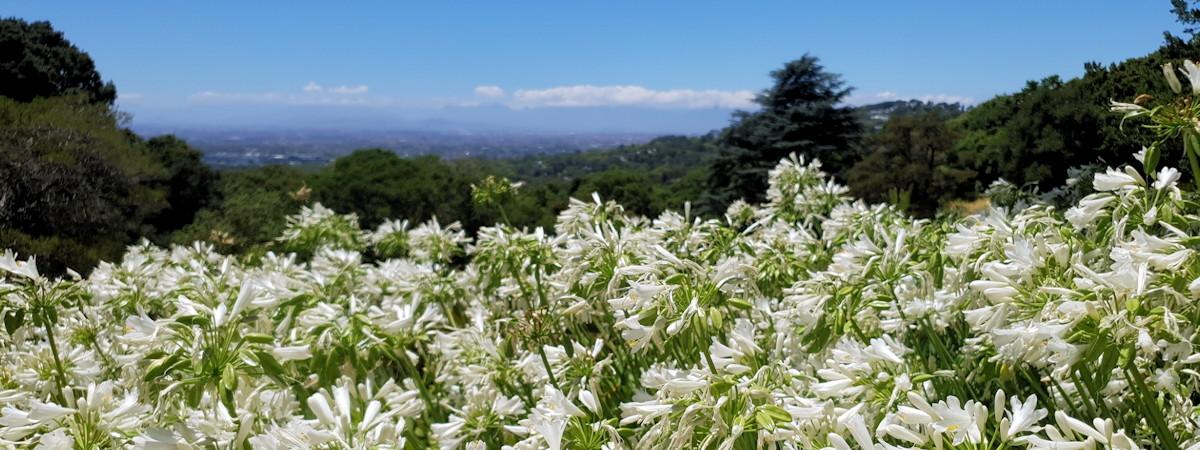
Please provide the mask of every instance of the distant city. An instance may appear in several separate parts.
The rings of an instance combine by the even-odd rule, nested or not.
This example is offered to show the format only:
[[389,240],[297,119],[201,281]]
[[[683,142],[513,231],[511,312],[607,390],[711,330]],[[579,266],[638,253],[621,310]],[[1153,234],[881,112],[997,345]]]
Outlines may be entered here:
[[182,128],[159,126],[134,126],[137,132],[146,136],[173,134],[188,141],[193,146],[203,151],[205,163],[220,167],[233,167],[271,165],[323,165],[357,149],[370,148],[388,149],[402,156],[434,155],[449,159],[477,157],[486,159],[507,158],[531,154],[566,153],[644,143],[658,135],[647,133],[527,133],[492,131],[466,132],[415,130],[370,131],[366,130],[260,129]]
[[[516,131],[438,122],[426,128],[394,129],[338,129],[266,127],[238,129],[213,126],[199,127],[155,125],[133,125],[134,130],[145,136],[174,134],[203,152],[205,163],[218,167],[246,167],[278,164],[294,166],[323,165],[357,149],[383,148],[404,156],[433,155],[448,159],[472,158],[495,159],[511,158],[528,155],[568,153],[645,143],[660,135],[673,133]],[[891,115],[902,115],[916,111],[935,110],[955,115],[967,109],[963,105],[904,100],[877,103],[855,107],[856,114],[867,128],[878,131]]]

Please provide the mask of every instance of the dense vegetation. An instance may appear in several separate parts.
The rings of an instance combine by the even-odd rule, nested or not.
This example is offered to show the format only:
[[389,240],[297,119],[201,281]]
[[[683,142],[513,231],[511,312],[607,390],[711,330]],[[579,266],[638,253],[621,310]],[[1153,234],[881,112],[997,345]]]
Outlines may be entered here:
[[[216,172],[200,163],[200,153],[175,137],[142,138],[124,128],[126,118],[112,108],[116,87],[101,78],[89,57],[46,23],[0,20],[0,76],[5,77],[0,132],[3,141],[0,184],[0,244],[26,254],[42,255],[44,268],[54,274],[68,267],[86,271],[100,259],[115,259],[124,247],[144,238],[159,244],[206,240],[222,251],[259,253],[277,248],[284,217],[315,201],[358,216],[364,226],[374,227],[387,218],[402,218],[416,224],[436,216],[442,223],[460,223],[468,233],[503,219],[516,226],[553,226],[555,213],[573,198],[590,199],[593,194],[622,203],[628,213],[654,217],[663,210],[685,208],[696,217],[720,217],[735,200],[762,202],[767,170],[790,153],[816,159],[855,196],[874,202],[889,202],[919,217],[933,217],[953,201],[974,199],[1002,180],[1024,198],[1054,192],[1061,201],[1078,200],[1080,193],[1063,195],[1059,187],[1087,177],[1101,165],[1124,163],[1154,133],[1136,126],[1120,126],[1121,117],[1106,110],[1110,99],[1165,98],[1171,89],[1158,75],[1161,64],[1200,53],[1196,38],[1166,35],[1164,45],[1149,55],[1106,66],[1088,63],[1084,76],[1066,81],[1053,76],[967,109],[959,105],[895,102],[856,108],[840,103],[852,88],[808,54],[771,73],[774,83],[757,97],[759,110],[735,113],[730,127],[699,137],[663,137],[641,145],[566,154],[532,155],[506,160],[443,160],[433,157],[402,158],[381,149],[360,150],[321,168],[259,167]],[[471,202],[470,188],[494,176],[524,182],[519,194],[484,207]],[[1184,153],[1166,149],[1163,160],[1180,166]],[[1189,5],[1172,3],[1182,22],[1189,24]]]
[[[1041,204],[964,218],[913,219],[895,207],[854,201],[814,163],[791,157],[770,170],[765,203],[734,205],[725,220],[695,220],[671,211],[647,221],[610,201],[574,201],[559,214],[552,231],[518,228],[502,221],[467,235],[456,223],[390,221],[363,231],[354,215],[340,215],[317,203],[288,218],[278,243],[285,252],[230,257],[201,242],[166,249],[147,244],[131,247],[120,263],[103,263],[84,280],[47,279],[32,261],[0,253],[3,330],[0,341],[4,401],[0,437],[6,444],[40,448],[471,449],[900,449],[1190,449],[1200,445],[1196,408],[1200,377],[1193,368],[1200,359],[1200,264],[1196,194],[1181,189],[1181,173],[1173,168],[1144,172],[1129,166],[1096,174],[1092,193],[1064,212]],[[493,178],[470,191],[474,203],[487,206],[517,195],[513,185]],[[1163,124],[1148,109],[1129,110]]]
[[[664,137],[643,145],[569,155],[540,155],[502,162],[401,157],[382,149],[359,150],[324,168],[267,167],[214,173],[187,143],[169,136],[144,138],[129,132],[86,56],[43,23],[0,22],[0,41],[36,55],[0,70],[57,70],[46,64],[72,64],[70,77],[96,83],[43,83],[22,74],[34,96],[0,97],[0,247],[0,287],[0,447],[45,449],[650,449],[654,448],[749,449],[1196,449],[1200,447],[1200,120],[1200,67],[1189,59],[1199,42],[1170,36],[1158,51],[1065,81],[1050,78],[965,111],[957,105],[890,104],[869,112],[839,104],[849,90],[808,55],[773,73],[776,83],[759,97],[760,111],[739,113],[729,128],[705,137]],[[944,203],[985,192],[1001,207],[966,216],[941,213]],[[1200,9],[1172,1],[1183,24],[1200,24]]]

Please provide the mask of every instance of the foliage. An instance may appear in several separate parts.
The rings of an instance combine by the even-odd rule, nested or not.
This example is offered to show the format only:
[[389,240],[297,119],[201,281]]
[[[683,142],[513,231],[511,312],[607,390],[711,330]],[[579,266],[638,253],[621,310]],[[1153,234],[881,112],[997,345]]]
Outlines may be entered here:
[[105,105],[91,104],[80,96],[33,100],[27,104],[0,97],[0,229],[4,229],[5,245],[23,251],[38,250],[48,267],[59,270],[68,265],[82,269],[90,268],[99,257],[112,258],[119,256],[122,247],[138,236],[156,231],[146,226],[146,221],[170,206],[165,192],[155,187],[165,175],[163,168],[141,147],[134,144],[119,126],[120,116]]
[[0,96],[23,102],[27,102],[40,97],[53,97],[65,95],[82,95],[91,102],[110,105],[116,100],[116,89],[112,83],[103,81],[90,56],[70,43],[61,32],[55,31],[49,22],[29,22],[16,18],[2,18],[0,22]]
[[1184,31],[1194,37],[1197,33],[1196,25],[1200,23],[1200,8],[1194,7],[1196,0],[1171,0],[1172,8],[1172,12],[1176,15],[1177,21],[1187,27]]
[[414,222],[423,221],[435,216],[450,220],[474,220],[469,187],[474,179],[455,170],[434,157],[404,159],[389,151],[381,149],[360,150],[338,159],[326,170],[314,175],[312,185],[315,199],[336,210],[356,212],[365,226],[374,227],[389,218],[404,218]]
[[840,76],[826,71],[816,57],[806,55],[799,59],[786,63],[783,68],[770,72],[775,84],[758,95],[754,100],[762,108],[754,112],[741,111],[734,114],[733,123],[721,133],[717,141],[719,151],[712,164],[710,174],[710,186],[715,204],[722,206],[738,199],[761,201],[766,190],[767,173],[776,162],[792,153],[821,160],[832,173],[843,174],[858,157],[852,151],[862,129],[852,109],[841,104],[851,90],[845,87]]
[[[1161,76],[1161,64],[1196,55],[1200,47],[1200,41],[1187,42],[1168,36],[1168,42],[1154,53],[1107,66],[1089,63],[1082,77],[1065,81],[1058,77],[1050,77],[1038,82],[1030,82],[1021,92],[996,97],[973,108],[954,121],[963,136],[955,145],[954,152],[962,163],[955,168],[976,171],[979,191],[1000,177],[1019,186],[1036,185],[1045,190],[1062,185],[1068,177],[1068,169],[1100,161],[1109,164],[1129,162],[1129,156],[1139,149],[1142,143],[1150,141],[1151,134],[1134,127],[1121,127],[1121,117],[1110,113],[1106,106],[1113,99],[1132,99],[1143,94],[1155,98],[1170,98],[1174,94]],[[1163,160],[1174,165],[1182,160]]]
[[912,99],[910,100],[897,100],[859,106],[854,108],[854,112],[862,124],[868,136],[874,131],[881,130],[888,121],[894,118],[914,115],[935,114],[946,119],[950,119],[959,116],[969,108],[959,103],[946,103],[928,102]]
[[307,175],[298,169],[281,166],[268,166],[261,168],[222,172],[215,186],[216,199],[212,204],[196,213],[195,220],[174,235],[173,241],[179,243],[206,241],[215,245],[217,249],[237,253],[255,253],[266,250],[284,231],[286,224],[285,216],[297,213],[311,192],[305,192]]
[[[525,198],[535,193],[548,200],[534,204],[540,210],[566,207],[569,198],[589,198],[595,193],[623,204],[629,212],[652,217],[665,210],[682,208],[684,204],[702,199],[707,191],[708,165],[715,154],[711,136],[698,137],[664,136],[643,144],[569,154],[537,155],[501,161],[489,161],[488,167],[478,169],[481,173],[494,172],[527,182]],[[553,217],[531,217],[528,212],[521,216],[511,216],[516,224],[533,224],[548,227],[553,225]]]
[[[626,214],[616,202],[574,201],[558,215],[553,233],[498,224],[468,235],[456,224],[387,222],[370,232],[359,229],[357,219],[314,205],[289,218],[279,243],[302,254],[265,253],[253,259],[221,255],[205,243],[161,249],[148,243],[132,247],[120,263],[103,263],[84,280],[49,279],[8,251],[0,255],[0,334],[5,402],[0,438],[10,445],[73,448],[577,448],[836,449],[927,448],[1191,448],[1200,444],[1193,401],[1200,379],[1191,367],[1200,359],[1200,258],[1195,251],[1196,199],[1178,188],[1179,172],[1164,167],[1152,179],[1129,166],[1095,175],[1094,192],[1065,212],[1037,205],[965,218],[914,219],[895,208],[854,200],[814,164],[793,156],[772,168],[765,204],[735,204],[726,221],[695,219],[668,211],[652,221]],[[359,251],[403,256],[367,263]]]
[[973,191],[974,172],[957,168],[953,148],[958,136],[942,113],[932,112],[890,118],[879,132],[866,137],[863,145],[866,156],[849,170],[847,177],[852,193],[870,202],[883,202],[889,200],[889,194],[905,193],[909,199],[909,211],[922,216],[930,216],[948,201],[969,197]]
[[143,142],[136,136],[132,137],[136,145],[144,146],[148,154],[160,164],[166,172],[161,186],[166,192],[168,207],[153,217],[147,219],[147,224],[155,229],[160,235],[160,242],[166,234],[191,224],[194,220],[196,213],[215,201],[216,191],[217,173],[201,161],[202,153],[198,150],[191,147],[184,141],[171,135],[165,135],[152,138]]

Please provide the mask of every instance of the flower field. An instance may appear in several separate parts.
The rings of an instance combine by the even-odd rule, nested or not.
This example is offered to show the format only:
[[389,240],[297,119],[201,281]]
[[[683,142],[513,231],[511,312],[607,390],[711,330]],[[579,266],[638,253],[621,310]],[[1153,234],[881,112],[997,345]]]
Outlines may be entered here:
[[1096,175],[1093,193],[1065,212],[1036,205],[966,217],[916,221],[891,207],[853,201],[816,164],[789,158],[772,171],[766,205],[735,204],[721,221],[668,212],[654,219],[632,217],[611,201],[575,201],[560,214],[554,230],[519,230],[500,224],[468,237],[456,224],[388,222],[376,230],[359,230],[356,219],[315,205],[289,220],[282,253],[225,257],[204,244],[164,249],[147,244],[131,248],[122,261],[103,264],[85,279],[50,280],[39,275],[35,262],[6,252],[0,260],[4,331],[0,335],[0,444],[42,448],[255,449],[312,448],[622,449],[1163,448],[1200,448],[1199,258],[1200,208],[1176,186],[1181,174],[1170,167],[1147,175],[1127,166]]

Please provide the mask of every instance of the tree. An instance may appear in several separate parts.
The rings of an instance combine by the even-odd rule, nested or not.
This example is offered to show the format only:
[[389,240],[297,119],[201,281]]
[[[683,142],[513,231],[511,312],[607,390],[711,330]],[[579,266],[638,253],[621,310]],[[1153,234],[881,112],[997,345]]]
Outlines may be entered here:
[[363,227],[372,227],[388,219],[407,219],[414,224],[436,216],[443,222],[462,221],[465,225],[475,219],[470,194],[470,186],[476,179],[462,175],[436,157],[401,158],[391,151],[384,149],[366,149],[353,152],[336,160],[333,165],[316,176],[313,182],[314,198],[326,206],[343,213],[356,212]]
[[92,102],[110,105],[116,100],[116,89],[112,83],[103,81],[90,56],[70,43],[61,32],[55,31],[49,22],[29,22],[16,18],[0,19],[0,95],[23,102],[28,102],[36,98],[76,94],[82,94]]
[[825,71],[816,57],[806,55],[799,59],[786,63],[783,68],[770,72],[775,84],[761,93],[754,100],[762,108],[754,112],[738,111],[734,116],[734,122],[722,132],[717,141],[719,148],[712,164],[709,185],[717,208],[739,198],[760,203],[766,190],[767,172],[792,152],[808,158],[818,158],[831,173],[842,175],[857,158],[853,148],[862,128],[852,109],[840,104],[852,90],[844,86],[840,76]]
[[611,169],[588,175],[580,179],[580,185],[574,190],[573,197],[580,199],[590,200],[593,193],[597,194],[604,200],[612,200],[622,205],[626,211],[632,214],[647,216],[654,216],[663,209],[657,203],[657,199],[661,198],[662,190],[656,182],[645,172],[640,172],[623,169]]
[[159,237],[165,237],[167,233],[178,230],[193,222],[197,212],[210,205],[215,199],[217,174],[201,161],[202,153],[188,145],[185,141],[172,135],[154,137],[144,142],[135,135],[131,137],[137,145],[143,145],[150,156],[163,166],[166,172],[161,186],[166,192],[167,208],[160,213],[148,219],[148,223]]
[[255,168],[229,171],[221,174],[215,185],[215,198],[209,206],[196,213],[193,221],[172,236],[176,243],[185,244],[195,241],[205,241],[215,244],[220,250],[238,253],[267,247],[271,241],[279,237],[285,228],[287,216],[298,212],[304,200],[306,174],[295,168],[284,166],[268,166]]
[[[1002,178],[1019,186],[1034,185],[1044,191],[1063,185],[1067,179],[1069,169],[1094,163],[1113,165],[1133,162],[1132,157],[1144,144],[1152,141],[1152,133],[1131,123],[1122,124],[1121,115],[1110,112],[1108,106],[1111,100],[1129,101],[1143,94],[1160,99],[1171,98],[1173,94],[1162,75],[1161,65],[1168,62],[1178,63],[1184,58],[1194,57],[1200,49],[1200,40],[1185,41],[1168,35],[1166,44],[1151,54],[1110,65],[1087,63],[1084,76],[1066,81],[1056,76],[1029,82],[1021,92],[998,96],[973,108],[952,122],[963,135],[955,146],[959,168],[973,170],[978,174],[979,190],[985,188],[994,180]],[[1180,153],[1163,154],[1164,165],[1183,161]]]
[[0,231],[0,246],[26,254],[37,254],[53,273],[68,267],[82,271],[89,269],[99,258],[116,258],[127,243],[149,231],[142,226],[146,219],[167,207],[165,191],[157,187],[166,176],[160,164],[131,142],[121,126],[118,114],[106,105],[90,103],[85,96],[72,97],[41,98],[25,103],[0,97]]
[[1172,11],[1176,16],[1178,22],[1186,26],[1184,30],[1185,33],[1195,36],[1198,30],[1195,26],[1200,25],[1200,8],[1193,7],[1194,4],[1200,3],[1200,1],[1194,0],[1171,0],[1172,7]]
[[849,170],[848,183],[854,195],[870,202],[881,202],[906,198],[910,212],[924,216],[932,215],[944,202],[968,195],[972,187],[973,171],[955,168],[953,148],[958,135],[947,123],[947,114],[933,111],[923,113],[894,117],[887,121],[880,132],[866,137],[863,146],[868,155]]

